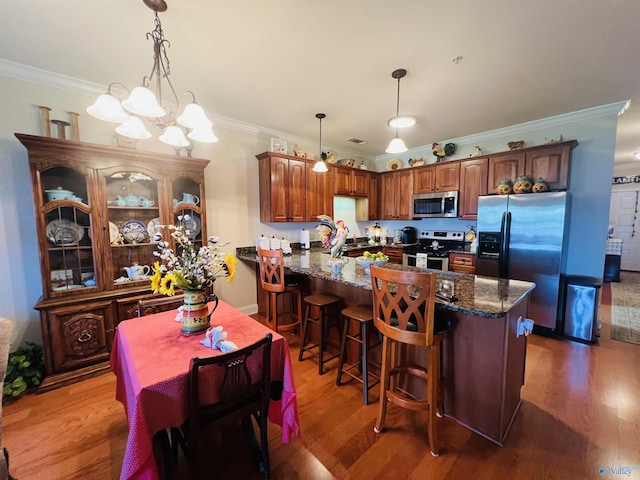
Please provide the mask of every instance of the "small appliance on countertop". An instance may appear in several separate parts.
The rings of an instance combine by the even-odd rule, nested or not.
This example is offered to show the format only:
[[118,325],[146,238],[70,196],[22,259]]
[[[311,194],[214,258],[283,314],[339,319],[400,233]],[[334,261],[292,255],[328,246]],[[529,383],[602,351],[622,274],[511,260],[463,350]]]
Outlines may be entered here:
[[412,244],[417,243],[418,239],[418,228],[410,226],[405,226],[401,231],[400,239],[400,243],[405,244]]

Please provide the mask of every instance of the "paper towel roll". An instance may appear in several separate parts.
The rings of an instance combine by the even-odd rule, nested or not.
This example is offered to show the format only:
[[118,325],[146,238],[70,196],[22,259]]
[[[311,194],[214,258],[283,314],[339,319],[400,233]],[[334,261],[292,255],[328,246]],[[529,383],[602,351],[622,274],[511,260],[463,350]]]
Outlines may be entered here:
[[309,263],[310,257],[309,252],[303,251],[300,255],[300,264],[301,268],[309,268],[309,267],[310,261]]
[[308,249],[310,248],[310,244],[309,231],[303,229],[303,230],[300,231],[300,244],[302,249]]

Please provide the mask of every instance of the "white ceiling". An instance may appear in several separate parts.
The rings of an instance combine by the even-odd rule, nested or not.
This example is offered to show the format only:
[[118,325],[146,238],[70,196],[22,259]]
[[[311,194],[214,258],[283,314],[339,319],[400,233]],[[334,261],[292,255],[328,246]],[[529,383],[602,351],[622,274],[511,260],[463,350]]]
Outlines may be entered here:
[[[400,113],[417,115],[419,124],[400,133],[409,148],[607,104],[636,99],[619,123],[616,162],[631,162],[640,145],[640,0],[302,0],[169,0],[168,10],[159,16],[170,46],[171,78],[177,91],[193,90],[207,112],[310,139],[318,138],[317,112],[324,112],[323,143],[371,155],[381,155],[394,133],[385,123],[396,111],[397,81],[390,76],[395,68],[409,70],[400,87]],[[0,58],[102,85],[118,80],[132,88],[152,71],[152,44],[144,35],[153,29],[153,13],[139,0],[0,0]],[[358,147],[343,140],[353,136],[369,142]],[[458,65],[450,61],[456,56],[464,56]]]

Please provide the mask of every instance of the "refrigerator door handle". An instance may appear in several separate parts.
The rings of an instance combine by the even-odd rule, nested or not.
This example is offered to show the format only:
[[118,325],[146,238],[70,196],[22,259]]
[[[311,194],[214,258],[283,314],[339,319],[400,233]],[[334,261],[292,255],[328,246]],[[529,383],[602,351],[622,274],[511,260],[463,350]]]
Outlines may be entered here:
[[503,250],[503,255],[504,257],[503,262],[504,274],[504,278],[509,278],[509,254],[510,238],[511,222],[511,218],[512,214],[508,211],[505,216],[505,221],[503,235],[503,243],[504,241]]
[[501,220],[499,253],[498,276],[501,278],[508,278],[508,256],[509,234],[509,220],[510,212],[503,212]]

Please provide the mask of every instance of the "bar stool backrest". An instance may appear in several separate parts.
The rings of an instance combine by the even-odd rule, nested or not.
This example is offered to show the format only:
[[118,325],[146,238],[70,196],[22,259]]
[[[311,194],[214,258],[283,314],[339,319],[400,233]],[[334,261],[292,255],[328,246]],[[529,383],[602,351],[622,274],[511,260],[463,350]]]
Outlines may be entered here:
[[436,277],[436,273],[398,271],[371,265],[371,273],[374,309],[374,322],[376,327],[382,334],[399,342],[430,347],[433,343],[434,335],[434,320]]
[[258,248],[258,256],[260,272],[260,279],[263,290],[270,292],[283,292],[285,289],[284,262],[283,250],[269,250]]

